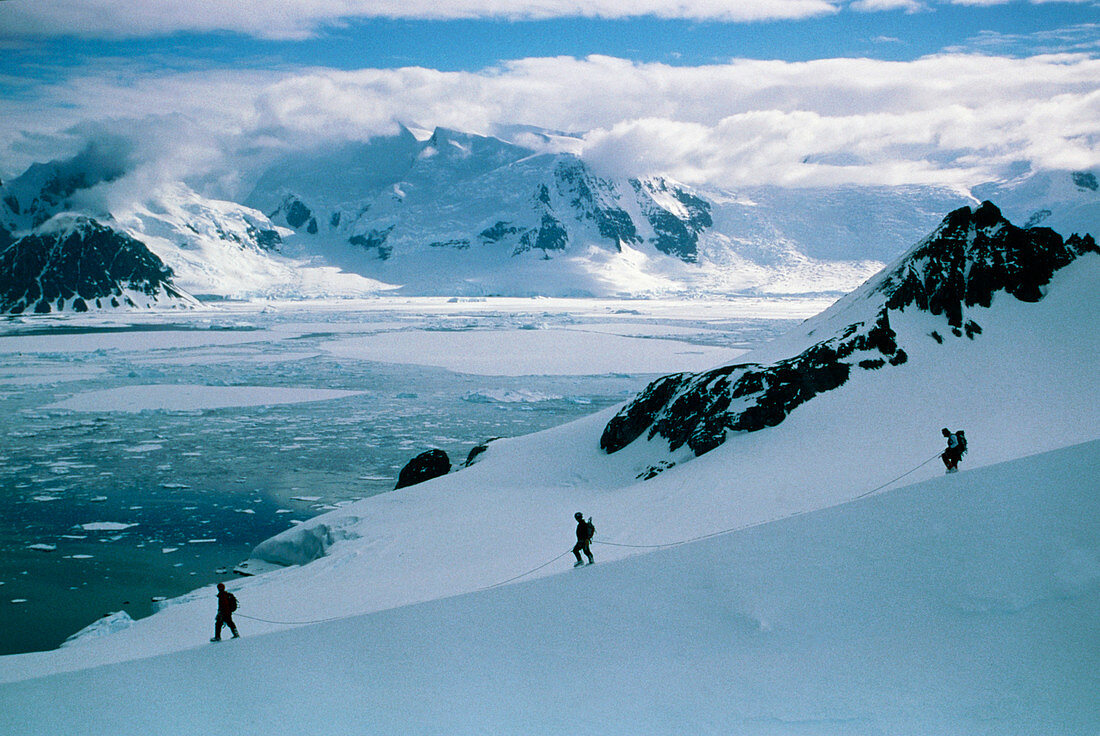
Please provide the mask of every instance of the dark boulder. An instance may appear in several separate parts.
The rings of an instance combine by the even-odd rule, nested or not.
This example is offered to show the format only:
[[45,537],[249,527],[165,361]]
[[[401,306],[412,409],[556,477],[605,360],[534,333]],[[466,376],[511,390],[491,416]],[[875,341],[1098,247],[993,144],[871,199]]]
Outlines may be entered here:
[[471,449],[463,466],[464,467],[469,467],[476,462],[487,449],[490,443],[501,438],[497,437],[493,437],[479,444]]
[[401,471],[395,489],[401,488],[421,483],[449,473],[452,465],[446,452],[440,449],[433,449],[418,455],[408,462]]

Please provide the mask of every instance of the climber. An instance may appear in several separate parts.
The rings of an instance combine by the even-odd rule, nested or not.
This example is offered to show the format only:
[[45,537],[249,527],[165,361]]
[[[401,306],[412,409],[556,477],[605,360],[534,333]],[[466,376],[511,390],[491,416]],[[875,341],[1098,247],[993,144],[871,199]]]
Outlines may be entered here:
[[944,428],[940,431],[947,441],[947,446],[941,454],[947,473],[952,473],[957,472],[959,462],[966,450],[966,441],[964,432],[962,430],[952,433],[948,428]]
[[233,638],[239,638],[239,634],[232,618],[232,614],[237,608],[237,601],[234,595],[226,591],[224,583],[217,583],[218,610],[215,620],[215,635],[210,641],[217,642],[221,641],[221,632],[223,625],[227,625],[231,632]]
[[582,550],[588,558],[588,564],[594,564],[593,556],[590,548],[591,542],[595,532],[595,528],[590,519],[585,521],[581,512],[577,512],[574,517],[577,522],[576,534],[577,538],[577,542],[572,551],[576,558],[574,568],[584,564],[581,555]]

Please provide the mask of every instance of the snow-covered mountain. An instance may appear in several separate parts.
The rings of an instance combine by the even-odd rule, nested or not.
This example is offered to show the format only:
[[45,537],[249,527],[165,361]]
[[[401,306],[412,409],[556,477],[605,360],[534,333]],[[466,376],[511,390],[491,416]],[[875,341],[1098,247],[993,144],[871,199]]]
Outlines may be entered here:
[[940,186],[803,188],[755,187],[734,191],[692,187],[664,178],[626,178],[599,173],[574,152],[582,143],[562,134],[525,130],[519,143],[444,129],[415,134],[404,127],[397,135],[321,149],[293,151],[237,176],[252,187],[241,203],[204,196],[186,183],[164,180],[131,160],[124,146],[91,145],[73,158],[31,166],[24,174],[0,187],[0,248],[65,212],[84,214],[143,242],[174,271],[177,287],[192,293],[239,298],[272,297],[361,296],[397,289],[404,295],[635,296],[755,293],[840,293],[850,291],[928,232],[946,211],[979,203],[976,194],[999,203],[1016,222],[1054,226],[1064,233],[1100,231],[1100,193],[1091,172],[1034,172],[969,191]]
[[1088,171],[1026,173],[1004,182],[985,184],[974,188],[973,193],[979,199],[995,201],[1008,218],[1024,227],[1044,226],[1064,234],[1089,232],[1095,235],[1100,229],[1100,183],[1095,173]]
[[697,293],[847,291],[882,266],[875,247],[897,238],[897,250],[931,227],[933,215],[963,202],[957,191],[934,189],[877,190],[853,188],[784,197],[780,190],[736,193],[697,190],[664,178],[632,179],[601,176],[574,153],[546,153],[495,138],[439,129],[422,141],[405,128],[399,135],[309,156],[299,153],[275,163],[262,175],[246,201],[299,234],[286,244],[301,253],[322,252],[327,260],[345,269],[403,286],[405,293],[465,294],[638,295]]
[[[91,146],[71,159],[32,166],[21,176],[0,186],[0,251],[22,237],[23,247],[48,240],[74,220],[94,218],[98,228],[108,228],[137,242],[169,268],[164,282],[181,292],[232,298],[277,297],[361,296],[378,293],[385,285],[308,260],[287,258],[281,254],[282,234],[262,213],[232,202],[202,197],[183,183],[156,182],[146,187],[125,178],[133,171],[123,155]],[[5,269],[0,276],[17,285],[27,278],[27,273]],[[77,281],[57,282],[64,292],[84,293]],[[112,301],[98,303],[85,299],[82,305],[92,309],[115,309]],[[80,259],[81,253],[54,254],[53,258]],[[14,252],[7,254],[7,262],[23,257]],[[121,300],[117,308],[130,308],[134,303]],[[59,309],[82,309],[65,302]]]
[[26,312],[44,314],[69,311],[84,312],[95,309],[154,307],[193,307],[199,304],[194,298],[173,286],[172,271],[141,242],[86,217],[59,215],[48,220],[31,234],[19,238],[0,251],[0,311],[15,314]]

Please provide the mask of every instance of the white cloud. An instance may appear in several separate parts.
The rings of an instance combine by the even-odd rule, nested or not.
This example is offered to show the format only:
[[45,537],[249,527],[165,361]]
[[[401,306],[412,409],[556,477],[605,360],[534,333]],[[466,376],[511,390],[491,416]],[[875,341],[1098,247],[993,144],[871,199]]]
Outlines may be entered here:
[[359,18],[400,18],[437,19],[490,18],[533,20],[563,17],[584,17],[614,19],[643,16],[740,22],[814,17],[836,13],[839,0],[656,0],[283,0],[193,0],[183,3],[173,0],[29,0],[21,2],[0,3],[0,22],[8,33],[43,36],[68,35],[111,38],[169,34],[179,32],[234,31],[263,38],[301,39],[313,36],[321,27]]
[[350,21],[373,18],[450,20],[459,19],[543,20],[555,18],[586,18],[617,19],[645,17],[726,22],[748,22],[803,19],[833,15],[847,8],[861,12],[901,10],[914,13],[938,4],[984,7],[1009,4],[1090,3],[1096,0],[285,0],[276,3],[269,0],[15,0],[0,3],[0,26],[8,37],[73,35],[88,38],[131,38],[193,32],[235,32],[266,39],[299,40],[316,37],[327,27],[338,27]]
[[969,49],[991,54],[1002,53],[1024,53],[1031,55],[1062,53],[1094,53],[1100,49],[1100,23],[1081,23],[1060,28],[1020,34],[1014,34],[985,30],[970,38],[963,46],[945,49],[945,52],[956,53]]
[[[729,186],[767,182],[791,184],[977,182],[1021,160],[1039,167],[1084,168],[1100,166],[1100,61],[1085,55],[1056,55],[1021,59],[950,53],[901,63],[861,59],[833,59],[796,63],[748,60],[698,67],[640,64],[609,57],[524,59],[479,72],[446,72],[424,68],[347,70],[313,69],[278,74],[211,71],[163,76],[116,66],[45,89],[32,106],[0,99],[0,118],[13,121],[19,140],[4,132],[8,150],[84,119],[101,120],[179,112],[207,135],[181,133],[178,121],[165,132],[142,134],[167,153],[189,140],[190,152],[171,156],[169,170],[230,177],[238,159],[283,146],[316,145],[395,132],[399,121],[489,134],[517,124],[582,134],[568,143],[606,171],[636,175],[664,173],[692,183]],[[226,156],[214,155],[215,140]]]
[[908,13],[918,12],[928,9],[926,5],[918,0],[856,0],[849,5],[852,9],[863,12],[872,12],[896,10],[902,10]]

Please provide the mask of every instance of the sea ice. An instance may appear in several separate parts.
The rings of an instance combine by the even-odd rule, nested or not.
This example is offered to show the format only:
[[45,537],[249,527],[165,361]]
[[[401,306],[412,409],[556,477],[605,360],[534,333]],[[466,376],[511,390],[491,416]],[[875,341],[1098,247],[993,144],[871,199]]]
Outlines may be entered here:
[[681,341],[624,337],[612,334],[581,332],[564,329],[524,330],[412,331],[359,336],[323,344],[322,348],[339,357],[359,360],[440,367],[460,373],[497,376],[546,375],[598,375],[620,373],[662,373],[682,371],[702,371],[733,360],[745,350],[689,345]]
[[483,389],[469,392],[462,397],[464,401],[475,403],[535,403],[543,401],[550,401],[563,399],[560,395],[548,394],[522,389],[517,390],[497,389]]
[[271,405],[323,401],[355,395],[362,392],[340,390],[251,386],[219,386],[159,384],[155,385],[138,385],[84,392],[67,399],[48,405],[42,408],[97,412],[181,411],[200,409]]

